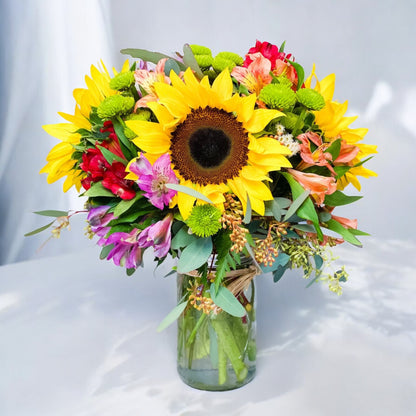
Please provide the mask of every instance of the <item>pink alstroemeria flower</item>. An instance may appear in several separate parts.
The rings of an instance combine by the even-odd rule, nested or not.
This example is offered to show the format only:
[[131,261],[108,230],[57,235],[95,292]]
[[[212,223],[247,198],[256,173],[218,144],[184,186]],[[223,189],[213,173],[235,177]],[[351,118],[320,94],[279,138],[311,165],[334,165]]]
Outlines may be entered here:
[[272,77],[270,73],[272,66],[270,60],[266,58],[259,52],[247,55],[252,62],[246,67],[235,66],[231,73],[231,74],[236,80],[247,88],[250,92],[254,92],[259,96],[261,89],[272,81]]
[[164,154],[157,159],[152,166],[143,153],[137,159],[129,165],[129,170],[138,176],[138,180],[136,182],[141,190],[145,191],[144,197],[145,195],[153,205],[163,211],[165,205],[168,206],[170,202],[177,192],[166,187],[166,184],[177,184],[179,181],[175,174],[171,168],[170,154]]
[[152,246],[154,249],[155,256],[159,258],[166,256],[169,251],[171,242],[171,227],[173,220],[173,214],[168,214],[164,219],[153,224],[148,227],[141,232],[139,236],[138,242],[141,247],[146,248]]
[[164,70],[166,61],[170,58],[162,58],[157,64],[154,70],[150,71],[146,69],[137,69],[134,73],[134,77],[136,82],[147,94],[136,102],[134,109],[134,112],[137,108],[146,107],[148,102],[157,101],[157,96],[154,87],[154,82],[163,82],[169,84],[171,80],[165,74]]
[[310,190],[313,197],[316,201],[318,205],[322,205],[324,201],[325,195],[329,195],[335,192],[337,188],[336,182],[335,178],[331,177],[327,177],[311,173],[306,173],[291,169],[286,170],[291,174],[298,183],[306,190]]
[[[340,165],[338,164],[348,165],[352,162],[360,150],[357,146],[349,145],[343,139],[341,142],[341,148],[338,157],[334,160],[329,152],[325,151],[330,147],[331,143],[324,143],[321,136],[313,132],[308,132],[298,136],[297,139],[301,141],[300,150],[300,155],[303,161],[297,167],[298,170],[303,170],[311,166],[324,166],[328,168],[335,177],[336,173],[334,170],[332,165]],[[311,143],[315,144],[318,147],[312,152],[311,147]]]
[[128,269],[135,269],[142,263],[142,248],[137,240],[140,233],[140,229],[133,229],[130,233],[120,232],[116,232],[110,235],[107,240],[106,245],[114,244],[114,246],[107,256],[107,260],[113,259],[114,264],[118,266],[124,266]]
[[107,213],[111,206],[98,206],[100,207],[90,209],[88,214],[87,219],[90,225],[92,233],[100,237],[97,244],[101,246],[105,245],[107,242],[106,235],[110,229],[110,227],[107,227],[108,223],[116,217],[111,213]]

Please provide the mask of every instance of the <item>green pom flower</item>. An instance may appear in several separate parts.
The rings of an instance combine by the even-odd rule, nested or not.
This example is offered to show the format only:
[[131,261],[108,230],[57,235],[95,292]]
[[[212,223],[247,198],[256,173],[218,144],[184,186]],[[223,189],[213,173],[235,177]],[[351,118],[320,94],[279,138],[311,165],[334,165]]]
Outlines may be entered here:
[[[132,113],[127,116],[125,120],[142,120],[147,121],[149,120],[151,116],[151,111],[148,109],[144,108],[140,108],[136,110],[136,113]],[[126,127],[124,129],[124,133],[127,138],[130,139],[137,137],[137,136],[130,128]]]
[[194,55],[211,55],[212,57],[212,53],[211,50],[207,47],[199,45],[193,44],[190,45],[192,51]]
[[135,113],[133,113],[129,114],[126,118],[126,120],[142,120],[147,121],[149,120],[151,116],[151,112],[149,109],[145,108],[138,108]]
[[111,89],[120,91],[126,89],[127,89],[135,82],[133,73],[131,71],[127,71],[129,72],[120,73],[110,80],[110,84],[109,84]]
[[230,52],[219,52],[221,53],[217,54],[213,61],[212,65],[215,71],[220,72],[227,68],[231,71],[234,67],[238,65],[242,65],[244,61],[242,57],[241,57],[237,54]]
[[216,234],[221,228],[221,224],[220,219],[222,215],[221,211],[213,205],[206,204],[202,205],[198,205],[194,206],[192,210],[190,215],[186,221],[192,232],[199,237],[207,237]]
[[296,94],[287,86],[279,84],[269,84],[264,87],[260,92],[259,99],[265,103],[269,108],[280,109],[288,109],[293,106],[296,102]]
[[133,97],[126,97],[122,95],[113,95],[104,99],[101,103],[97,109],[97,113],[100,118],[104,120],[112,118],[120,114],[126,114],[134,107],[135,101]]
[[290,88],[292,87],[292,82],[284,75],[280,75],[277,79],[279,84],[287,87]]
[[308,88],[303,88],[298,90],[296,94],[297,100],[302,104],[309,109],[316,111],[321,110],[325,105],[325,101],[323,96],[318,92],[312,89]]
[[291,113],[287,112],[289,113],[286,113],[286,117],[282,117],[279,121],[285,128],[289,130],[293,130],[298,120],[298,115]]

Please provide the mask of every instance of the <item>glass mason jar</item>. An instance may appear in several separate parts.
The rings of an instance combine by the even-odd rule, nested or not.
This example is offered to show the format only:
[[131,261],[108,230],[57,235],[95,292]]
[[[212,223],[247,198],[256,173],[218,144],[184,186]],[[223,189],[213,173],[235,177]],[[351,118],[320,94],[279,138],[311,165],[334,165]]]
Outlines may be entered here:
[[187,307],[178,319],[177,364],[178,372],[182,380],[190,386],[201,390],[220,391],[238,388],[250,382],[254,378],[256,367],[255,285],[254,278],[256,272],[255,267],[249,264],[242,268],[228,273],[224,280],[224,284],[236,297],[239,302],[244,306],[246,313],[243,317],[232,316],[214,304],[210,298],[209,287],[204,287],[197,274],[178,274],[178,301],[189,299]]

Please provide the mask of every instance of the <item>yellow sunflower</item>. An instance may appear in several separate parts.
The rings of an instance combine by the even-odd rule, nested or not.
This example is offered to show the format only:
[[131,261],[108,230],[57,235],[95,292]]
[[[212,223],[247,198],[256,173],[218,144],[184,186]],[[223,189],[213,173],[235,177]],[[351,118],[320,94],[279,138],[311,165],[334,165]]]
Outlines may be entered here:
[[[313,65],[312,74],[305,80],[305,87],[311,88],[312,79],[315,78],[316,82],[314,89],[320,93],[325,99],[325,106],[322,110],[314,112],[315,116],[315,122],[324,133],[327,141],[331,141],[340,138],[344,139],[347,143],[358,147],[360,150],[356,158],[351,162],[355,165],[358,164],[363,160],[372,154],[377,153],[377,146],[373,145],[367,145],[363,143],[359,143],[367,133],[369,129],[363,128],[350,129],[349,125],[358,118],[358,116],[348,117],[344,117],[348,107],[348,102],[340,103],[332,100],[335,87],[335,74],[329,75],[320,81],[318,79],[315,72],[315,65]],[[356,176],[368,177],[377,175],[376,173],[366,168],[361,165],[350,169],[347,173],[338,180],[337,185],[338,189],[344,189],[350,182],[357,190],[361,190],[361,185]]]
[[[79,192],[81,185],[81,180],[84,176],[82,171],[74,168],[76,161],[71,158],[74,151],[74,146],[80,142],[81,135],[76,131],[80,129],[85,129],[89,130],[91,126],[89,119],[92,107],[98,107],[101,102],[108,96],[118,93],[117,91],[110,89],[109,84],[111,78],[108,71],[101,61],[102,69],[97,69],[95,66],[91,65],[91,76],[86,75],[85,80],[87,88],[79,88],[74,90],[73,95],[76,102],[75,111],[73,115],[60,112],[58,114],[70,123],[62,123],[47,125],[43,125],[44,131],[62,141],[54,146],[46,158],[47,164],[41,169],[40,173],[48,173],[47,182],[52,183],[67,175],[62,188],[66,192],[74,185]],[[129,64],[127,60],[124,64],[121,72],[126,72],[129,68]],[[113,69],[114,74],[118,73]]]
[[[255,109],[257,95],[253,94],[243,97],[233,93],[233,83],[228,69],[223,70],[211,86],[207,76],[199,82],[188,67],[181,80],[172,70],[170,75],[171,85],[160,82],[153,84],[159,101],[147,104],[159,121],[153,122],[136,120],[126,121],[127,126],[137,134],[137,138],[133,140],[152,162],[165,153],[170,154],[172,167],[181,184],[200,192],[221,208],[225,199],[223,194],[231,191],[240,199],[245,212],[249,198],[252,210],[264,216],[264,201],[274,199],[269,188],[263,181],[270,181],[268,172],[292,166],[285,156],[290,154],[289,150],[270,137],[255,137],[254,134],[260,133],[271,120],[283,115],[280,111],[268,109]],[[197,198],[180,191],[177,196],[177,203],[183,219],[187,219]]]

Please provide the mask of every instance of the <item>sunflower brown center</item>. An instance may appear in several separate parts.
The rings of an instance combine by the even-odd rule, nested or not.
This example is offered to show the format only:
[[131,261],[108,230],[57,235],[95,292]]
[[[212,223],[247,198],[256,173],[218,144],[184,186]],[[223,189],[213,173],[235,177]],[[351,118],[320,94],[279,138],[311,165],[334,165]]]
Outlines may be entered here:
[[248,146],[249,142],[248,135],[241,123],[237,121],[234,115],[218,108],[207,107],[203,109],[193,109],[183,122],[177,126],[176,130],[172,133],[171,146],[171,158],[174,166],[183,178],[202,185],[226,183],[228,179],[238,176],[243,166],[247,165]]

